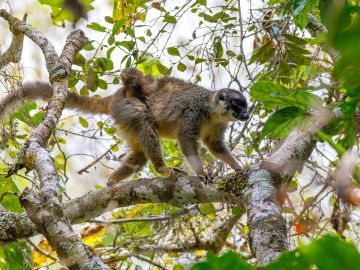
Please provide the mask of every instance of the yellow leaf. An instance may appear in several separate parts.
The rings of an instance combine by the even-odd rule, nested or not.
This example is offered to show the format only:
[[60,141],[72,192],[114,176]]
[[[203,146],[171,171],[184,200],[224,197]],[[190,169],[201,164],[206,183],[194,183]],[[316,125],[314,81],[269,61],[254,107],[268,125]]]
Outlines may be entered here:
[[90,246],[94,244],[106,233],[107,229],[106,227],[100,226],[91,226],[93,227],[88,227],[84,229],[81,233],[81,237],[85,245],[90,245]]
[[[53,260],[51,258],[47,257],[33,249],[33,253],[32,251],[34,263],[34,267],[37,267],[53,262]],[[57,257],[57,255],[55,251],[54,251],[46,240],[41,240],[38,245],[38,247],[46,253],[48,253],[55,257]]]
[[[139,19],[143,21],[145,20],[145,14],[137,14],[137,7],[125,0],[114,0],[113,5],[113,12],[112,17],[114,22],[116,22],[124,18],[126,19],[125,25],[131,25],[131,23],[135,20],[139,20]],[[119,31],[115,34],[117,34],[121,31]]]
[[195,250],[195,254],[199,257],[202,257],[204,254],[202,250]]

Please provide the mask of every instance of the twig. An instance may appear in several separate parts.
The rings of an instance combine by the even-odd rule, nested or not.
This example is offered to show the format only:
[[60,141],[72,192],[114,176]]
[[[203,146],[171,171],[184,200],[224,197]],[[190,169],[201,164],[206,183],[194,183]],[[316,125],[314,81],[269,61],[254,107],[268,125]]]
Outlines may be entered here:
[[47,257],[51,259],[55,261],[53,262],[57,262],[58,260],[59,259],[55,257],[49,253],[45,252],[29,239],[26,239],[27,242],[39,253],[46,257]]
[[96,159],[90,163],[82,169],[77,172],[78,174],[82,174],[83,172],[87,172],[87,170],[93,166],[98,162],[111,151],[121,142],[119,141],[117,141],[114,145],[109,148],[109,149]]
[[89,220],[88,222],[94,223],[109,224],[107,225],[114,224],[118,224],[134,222],[148,222],[161,221],[170,220],[177,217],[185,214],[189,212],[191,210],[186,208],[172,215],[167,215],[152,217],[141,218],[121,219],[111,220],[107,221],[105,220]]

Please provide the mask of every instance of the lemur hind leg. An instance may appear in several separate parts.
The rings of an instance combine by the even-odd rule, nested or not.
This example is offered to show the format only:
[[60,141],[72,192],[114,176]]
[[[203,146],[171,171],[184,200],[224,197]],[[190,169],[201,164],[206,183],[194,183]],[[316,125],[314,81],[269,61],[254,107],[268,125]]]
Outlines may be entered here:
[[166,166],[162,154],[159,137],[156,125],[151,112],[144,102],[142,102],[135,98],[127,98],[122,100],[118,100],[113,106],[112,111],[112,115],[124,135],[125,139],[129,144],[133,152],[142,152],[145,156],[148,159],[152,162],[157,172],[169,176],[174,176],[175,173],[173,168]]
[[107,184],[108,186],[112,186],[125,179],[131,175],[138,172],[139,171],[143,168],[147,161],[147,159],[145,155],[142,151],[131,151],[127,156],[125,160],[123,161],[121,166],[117,169],[109,176]]

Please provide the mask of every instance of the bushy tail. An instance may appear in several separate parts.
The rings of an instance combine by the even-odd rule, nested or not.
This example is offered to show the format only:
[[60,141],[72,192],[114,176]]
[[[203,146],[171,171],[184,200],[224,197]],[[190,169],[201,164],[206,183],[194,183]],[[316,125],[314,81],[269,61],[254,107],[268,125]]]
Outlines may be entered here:
[[[49,83],[41,82],[36,82],[34,83],[27,83],[21,86],[17,89],[12,92],[3,99],[0,103],[0,119],[2,119],[13,109],[21,105],[21,102],[28,100],[36,100],[41,99],[46,101],[50,99],[53,93],[53,88]],[[109,108],[111,97],[100,98],[92,97],[81,96],[75,93],[69,93],[66,103],[66,108],[78,110],[85,113],[102,114],[110,114],[110,108]]]

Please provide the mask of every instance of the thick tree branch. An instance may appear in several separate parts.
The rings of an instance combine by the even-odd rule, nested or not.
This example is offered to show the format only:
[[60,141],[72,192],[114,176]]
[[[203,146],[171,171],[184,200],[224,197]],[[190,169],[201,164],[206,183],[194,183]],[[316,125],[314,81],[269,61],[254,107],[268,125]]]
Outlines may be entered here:
[[313,137],[316,133],[330,123],[330,121],[333,116],[330,112],[323,110],[314,112],[312,116],[300,127],[291,132],[278,148],[273,151],[268,158],[260,163],[260,166],[255,165],[250,169],[249,176],[249,186],[244,191],[245,204],[248,212],[250,245],[252,252],[261,266],[274,260],[284,251],[288,249],[286,223],[281,213],[281,208],[278,202],[276,187],[292,178],[296,171],[301,172],[305,161],[308,159],[315,145]]
[[313,137],[318,131],[323,129],[327,125],[329,124],[333,116],[330,112],[324,109],[324,110],[313,112],[311,117],[302,125],[306,128],[298,128],[291,132],[288,136],[267,159],[261,162],[261,167],[269,171],[275,178],[285,182],[292,178],[293,174],[297,171],[301,173],[304,163],[310,155],[315,145],[315,141],[313,141]]
[[1,8],[0,13],[0,17],[1,17],[8,21],[11,30],[23,34],[29,38],[40,47],[45,57],[46,67],[49,73],[51,82],[59,76],[61,77],[65,74],[61,74],[64,72],[63,68],[60,64],[59,57],[51,43],[47,40],[41,32],[36,29],[15,17],[14,17],[5,10]]
[[[168,203],[180,207],[186,204],[213,202],[223,202],[243,205],[241,196],[235,196],[225,190],[225,181],[229,181],[240,176],[239,172],[225,177],[217,187],[205,185],[196,177],[180,177],[176,182],[166,178],[141,179],[121,183],[110,188],[108,187],[91,191],[85,195],[74,199],[64,204],[64,216],[73,224],[84,222],[116,208],[129,206],[144,203]],[[9,212],[0,208],[0,242],[9,242],[21,238],[32,236],[38,233],[35,226],[25,213],[18,214]],[[245,186],[247,181],[242,180]],[[220,187],[223,191],[218,191]]]
[[277,199],[277,193],[273,179],[270,173],[257,165],[253,165],[249,173],[249,186],[244,189],[244,194],[247,210],[249,229],[249,242],[252,253],[257,258],[259,265],[264,265],[275,259],[284,251],[288,249],[286,223],[281,213],[281,208]]
[[49,75],[50,81],[53,85],[54,93],[47,106],[45,115],[41,122],[22,149],[19,156],[20,163],[15,167],[14,171],[18,168],[24,165],[28,168],[35,168],[39,176],[40,186],[40,191],[38,194],[26,188],[21,197],[21,203],[24,207],[28,216],[35,225],[37,230],[41,232],[47,239],[51,245],[56,251],[62,263],[63,263],[71,269],[108,269],[106,265],[101,261],[99,257],[93,255],[73,230],[69,222],[64,216],[61,201],[61,192],[59,184],[59,179],[54,162],[47,151],[44,147],[56,127],[61,115],[67,96],[67,87],[70,69],[75,55],[85,44],[88,40],[85,36],[82,31],[75,31],[68,36],[62,55],[59,57],[51,43],[46,39],[42,33],[32,27],[12,16],[4,10],[0,10],[0,16],[8,21],[11,29],[24,34],[40,47],[45,57],[46,65]]

